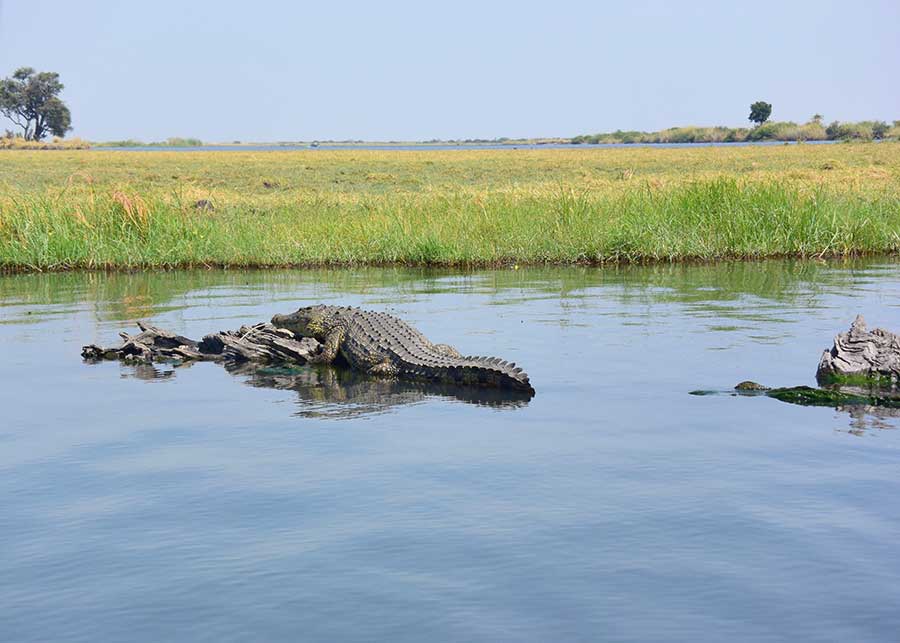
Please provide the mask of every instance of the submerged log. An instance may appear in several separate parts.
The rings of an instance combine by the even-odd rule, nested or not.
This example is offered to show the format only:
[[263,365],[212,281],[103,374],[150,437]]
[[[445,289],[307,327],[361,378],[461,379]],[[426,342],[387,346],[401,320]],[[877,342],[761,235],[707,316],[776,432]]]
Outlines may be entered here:
[[245,326],[236,331],[222,331],[206,336],[199,342],[141,322],[136,322],[142,332],[134,336],[121,332],[122,344],[115,347],[103,347],[93,344],[82,347],[82,357],[89,361],[108,360],[119,360],[132,363],[151,363],[155,361],[211,361],[242,362],[249,361],[267,364],[285,362],[302,364],[321,349],[320,342],[311,338],[298,338],[288,330],[276,328],[268,323]]
[[824,351],[818,366],[816,377],[819,384],[863,384],[868,380],[881,385],[888,385],[900,381],[900,335],[881,329],[868,330],[864,318],[859,314],[852,324],[850,330],[835,337],[833,347],[829,350]]

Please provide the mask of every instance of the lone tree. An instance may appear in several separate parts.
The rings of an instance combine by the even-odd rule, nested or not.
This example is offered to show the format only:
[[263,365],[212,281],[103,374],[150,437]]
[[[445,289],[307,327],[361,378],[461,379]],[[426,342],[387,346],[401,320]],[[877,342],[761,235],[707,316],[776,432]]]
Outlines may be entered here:
[[59,74],[52,72],[37,72],[31,67],[21,67],[11,77],[0,80],[0,113],[22,128],[25,140],[41,141],[49,133],[61,137],[71,129],[71,115],[69,109],[57,96],[65,86],[59,81]]
[[757,124],[760,125],[767,121],[771,114],[772,108],[772,104],[762,101],[757,101],[750,105],[750,114],[748,120]]

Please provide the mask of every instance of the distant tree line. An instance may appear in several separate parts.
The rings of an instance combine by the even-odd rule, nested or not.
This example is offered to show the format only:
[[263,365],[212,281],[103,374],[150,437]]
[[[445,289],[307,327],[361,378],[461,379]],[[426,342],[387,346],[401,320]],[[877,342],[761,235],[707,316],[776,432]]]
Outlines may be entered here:
[[654,132],[616,130],[614,132],[577,136],[570,140],[573,144],[622,143],[695,143],[726,142],[789,141],[854,140],[865,141],[888,139],[900,139],[900,119],[891,125],[883,121],[833,122],[826,126],[815,118],[802,125],[791,121],[776,122],[765,122],[755,128],[705,127],[676,127]]
[[817,113],[806,123],[800,124],[791,121],[769,122],[772,111],[772,104],[764,101],[757,101],[751,104],[748,120],[756,124],[753,128],[705,127],[676,127],[656,132],[630,131],[618,130],[614,132],[577,136],[572,139],[573,144],[594,143],[689,143],[779,141],[854,140],[865,140],[900,139],[900,119],[890,125],[884,121],[865,121],[842,123],[835,121],[827,126],[823,124],[824,117]]

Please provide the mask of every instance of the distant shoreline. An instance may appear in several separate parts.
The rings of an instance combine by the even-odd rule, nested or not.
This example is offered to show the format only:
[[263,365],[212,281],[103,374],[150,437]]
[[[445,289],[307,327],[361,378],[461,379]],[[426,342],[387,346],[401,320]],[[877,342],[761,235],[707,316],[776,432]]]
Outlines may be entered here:
[[187,147],[220,148],[254,148],[258,147],[275,148],[307,148],[311,149],[322,148],[326,149],[371,147],[382,149],[414,147],[428,149],[443,147],[454,147],[489,146],[495,147],[573,145],[571,139],[555,138],[542,139],[490,140],[473,139],[462,141],[379,141],[345,140],[281,141],[269,142],[259,141],[205,142],[197,140],[191,144],[144,143],[139,141],[121,141],[93,142],[92,146],[98,148],[115,148],[119,149],[140,148],[174,149]]
[[182,146],[158,146],[124,147],[100,146],[87,149],[94,152],[129,152],[142,153],[165,152],[305,152],[349,151],[394,152],[431,152],[559,150],[572,150],[642,148],[689,148],[771,146],[804,144],[827,145],[838,143],[843,141],[758,141],[752,142],[651,143],[611,143],[585,144],[563,143],[521,144],[431,144],[392,144],[388,143],[336,144],[323,143],[316,147],[303,144],[288,145],[284,144],[206,144],[192,147]]
[[171,138],[161,142],[146,143],[136,140],[123,140],[91,143],[94,147],[103,148],[217,148],[236,149],[241,148],[340,149],[398,149],[419,148],[426,149],[473,148],[500,149],[516,147],[540,148],[591,145],[681,145],[740,144],[817,142],[855,140],[860,141],[900,139],[900,119],[891,125],[883,121],[833,122],[827,125],[817,118],[805,124],[771,121],[752,128],[717,126],[688,126],[674,127],[654,132],[618,130],[611,132],[564,137],[501,138],[485,139],[480,138],[415,141],[367,141],[362,139],[255,142],[238,141],[206,142],[196,138]]
[[29,141],[13,136],[0,137],[0,150],[70,150],[77,149],[150,150],[273,150],[330,149],[417,150],[480,149],[545,149],[593,146],[598,147],[622,146],[743,145],[790,143],[816,143],[846,141],[900,140],[900,120],[895,120],[892,125],[883,121],[833,122],[827,125],[817,118],[805,124],[771,121],[752,128],[716,126],[712,127],[683,126],[652,132],[619,130],[612,132],[563,137],[438,139],[419,141],[368,141],[360,139],[279,141],[229,141],[209,142],[189,137],[171,137],[163,141],[148,142],[132,139],[93,142],[77,138],[46,141]]

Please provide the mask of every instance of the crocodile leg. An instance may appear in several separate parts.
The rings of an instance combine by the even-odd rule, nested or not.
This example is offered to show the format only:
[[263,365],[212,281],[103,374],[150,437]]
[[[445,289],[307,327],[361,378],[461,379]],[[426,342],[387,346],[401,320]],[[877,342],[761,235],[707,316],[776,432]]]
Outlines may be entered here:
[[336,328],[329,332],[322,344],[322,351],[310,356],[307,361],[311,363],[331,364],[334,361],[338,354],[341,342],[344,336],[344,330],[341,328]]
[[395,365],[388,360],[383,361],[372,366],[368,371],[371,375],[388,376],[395,376],[398,370]]

